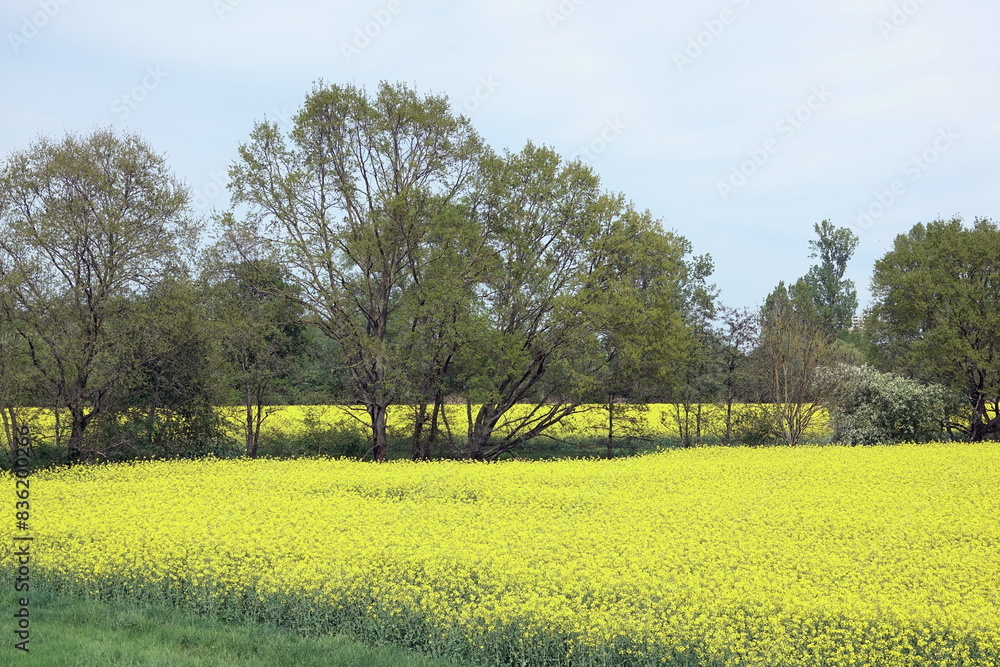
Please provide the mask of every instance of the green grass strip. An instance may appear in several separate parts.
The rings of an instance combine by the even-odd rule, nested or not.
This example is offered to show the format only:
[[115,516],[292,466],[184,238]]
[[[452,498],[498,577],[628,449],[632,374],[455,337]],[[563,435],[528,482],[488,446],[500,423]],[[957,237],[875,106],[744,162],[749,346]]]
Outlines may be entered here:
[[[167,667],[319,666],[330,667],[459,667],[460,663],[432,658],[391,646],[370,646],[349,635],[341,634],[318,637],[303,637],[291,631],[264,625],[234,624],[194,615],[170,607],[99,602],[33,590],[30,595],[31,635],[28,654],[16,649],[10,637],[0,649],[0,664],[30,667],[146,666]],[[17,596],[12,593],[3,596],[5,610],[17,610]]]

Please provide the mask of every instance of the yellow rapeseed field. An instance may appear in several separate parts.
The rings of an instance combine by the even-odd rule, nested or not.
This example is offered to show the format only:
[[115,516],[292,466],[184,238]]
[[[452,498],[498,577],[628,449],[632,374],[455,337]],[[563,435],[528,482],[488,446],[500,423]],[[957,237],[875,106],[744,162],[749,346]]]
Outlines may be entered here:
[[[300,432],[308,419],[320,424],[362,429],[370,422],[361,405],[348,409],[338,406],[273,406],[264,424],[264,432]],[[602,436],[607,430],[607,411],[600,405],[584,405],[580,412],[566,419],[550,431],[552,435],[558,437],[581,436]],[[678,436],[677,419],[686,419],[675,404],[650,404],[642,410],[632,413],[635,420],[653,436]],[[700,406],[703,430],[706,435],[717,435],[723,431],[723,409],[708,403]],[[389,410],[388,427],[405,434],[412,431],[413,408],[394,404]],[[447,425],[456,434],[461,435],[467,432],[469,422],[466,405],[446,405]],[[829,418],[826,410],[821,410],[805,435],[810,438],[822,438],[829,435]],[[218,410],[235,424],[246,417],[242,407],[225,407]],[[519,404],[510,410],[505,419],[515,421],[529,412],[532,406]],[[693,429],[695,416],[687,415],[689,427]],[[737,403],[733,412],[738,415],[745,407]],[[478,407],[473,405],[473,415]]]
[[[47,471],[31,476],[34,585],[58,586],[85,593],[171,601],[224,615],[271,619],[305,628],[348,627],[374,640],[389,640],[485,664],[851,666],[1000,665],[1000,450],[996,445],[932,444],[889,447],[699,448],[610,461],[363,463],[340,460],[198,460],[106,465]],[[11,545],[12,520],[0,522],[0,540]],[[4,493],[13,498],[13,480],[7,475]]]
[[[270,435],[285,433],[301,433],[310,423],[315,427],[351,428],[363,431],[370,422],[362,406],[298,406],[274,406],[267,408],[268,415],[264,422],[263,433]],[[606,432],[606,413],[599,405],[582,406],[581,412],[568,418],[551,430],[550,434],[556,437],[601,436]],[[670,404],[650,404],[634,416],[654,437],[678,436],[677,406]],[[52,410],[30,408],[22,410],[22,419],[30,423],[36,441],[52,442],[55,422]],[[392,405],[389,412],[388,425],[391,430],[407,436],[412,430],[413,408],[402,405]],[[239,406],[225,406],[216,409],[227,421],[226,430],[229,435],[238,440],[242,438],[242,422],[245,418],[245,409]],[[465,405],[446,405],[447,425],[458,438],[468,431],[468,417]],[[722,433],[723,414],[721,408],[708,404],[701,406],[703,432],[707,435]],[[805,433],[807,438],[821,439],[829,435],[828,415],[825,410],[819,413],[815,422]],[[510,421],[527,414],[532,406],[516,405],[507,416]],[[6,446],[6,438],[0,432],[0,446]],[[63,419],[63,428],[68,428],[68,414]],[[735,405],[736,415],[745,408]],[[695,418],[691,415],[689,424],[692,430]],[[440,428],[446,428],[443,419]]]

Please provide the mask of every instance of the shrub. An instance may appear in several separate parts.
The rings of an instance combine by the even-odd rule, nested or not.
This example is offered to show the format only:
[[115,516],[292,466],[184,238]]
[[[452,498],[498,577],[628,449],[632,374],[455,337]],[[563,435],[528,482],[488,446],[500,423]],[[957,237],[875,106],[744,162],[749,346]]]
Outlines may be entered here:
[[829,409],[834,441],[847,444],[886,444],[904,442],[926,442],[941,438],[942,433],[941,424],[945,421],[947,392],[941,385],[924,385],[914,380],[891,373],[882,373],[870,366],[843,365],[825,370],[824,380],[835,385]]

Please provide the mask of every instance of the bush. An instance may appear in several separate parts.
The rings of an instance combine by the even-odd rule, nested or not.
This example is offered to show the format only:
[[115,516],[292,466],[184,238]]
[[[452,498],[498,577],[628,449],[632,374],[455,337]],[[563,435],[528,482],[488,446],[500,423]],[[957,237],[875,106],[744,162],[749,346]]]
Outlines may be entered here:
[[778,442],[782,436],[782,431],[773,404],[745,404],[742,409],[734,412],[732,418],[732,436],[734,441],[749,446],[762,446]]
[[926,442],[940,439],[946,415],[947,391],[939,385],[924,385],[916,381],[891,373],[882,373],[871,367],[842,365],[825,371],[823,380],[834,383],[835,387],[829,407],[834,442],[857,445],[886,444],[905,442]]
[[316,425],[295,433],[279,432],[262,435],[258,456],[284,458],[296,458],[306,456],[316,456],[362,458],[370,448],[369,438],[359,429],[341,425],[323,426]]
[[218,418],[211,406],[199,406],[199,408],[184,411],[165,409],[147,412],[134,409],[116,413],[107,413],[94,420],[91,428],[85,439],[84,452],[85,460],[92,462],[103,461],[119,461],[154,458],[197,458],[210,455],[221,458],[229,458],[239,454],[238,442],[224,436],[219,427]]

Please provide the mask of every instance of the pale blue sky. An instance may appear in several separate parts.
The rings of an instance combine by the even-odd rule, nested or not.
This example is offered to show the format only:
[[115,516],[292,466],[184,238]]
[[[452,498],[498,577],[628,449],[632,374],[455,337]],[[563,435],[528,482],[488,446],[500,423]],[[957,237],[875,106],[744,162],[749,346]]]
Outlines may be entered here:
[[584,155],[611,190],[620,191],[691,240],[697,253],[711,253],[724,304],[755,306],[780,280],[793,281],[807,270],[812,224],[826,218],[859,232],[862,243],[849,269],[865,303],[872,264],[913,223],[951,216],[1000,218],[997,177],[1000,146],[1000,51],[996,47],[1000,8],[996,0],[833,0],[822,4],[780,0],[721,0],[697,3],[582,0],[520,0],[484,2],[192,0],[153,3],[116,0],[6,0],[0,10],[0,80],[3,84],[1,155],[27,147],[36,136],[89,131],[104,121],[141,133],[191,187],[201,211],[228,207],[228,197],[218,185],[256,119],[291,117],[316,79],[375,87],[380,80],[407,82],[422,91],[447,94],[492,146],[517,150],[528,140],[552,146],[566,157]]

